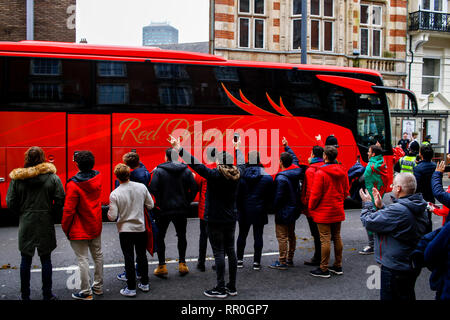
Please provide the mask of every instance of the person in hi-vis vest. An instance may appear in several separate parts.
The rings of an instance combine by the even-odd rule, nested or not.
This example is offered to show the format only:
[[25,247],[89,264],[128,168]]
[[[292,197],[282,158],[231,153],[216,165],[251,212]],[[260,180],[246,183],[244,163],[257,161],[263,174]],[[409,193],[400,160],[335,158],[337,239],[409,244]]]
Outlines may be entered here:
[[417,144],[410,144],[410,151],[407,156],[402,157],[394,167],[394,171],[402,173],[406,172],[411,173],[413,174],[414,170],[414,168],[417,164],[417,157],[419,150],[419,145]]

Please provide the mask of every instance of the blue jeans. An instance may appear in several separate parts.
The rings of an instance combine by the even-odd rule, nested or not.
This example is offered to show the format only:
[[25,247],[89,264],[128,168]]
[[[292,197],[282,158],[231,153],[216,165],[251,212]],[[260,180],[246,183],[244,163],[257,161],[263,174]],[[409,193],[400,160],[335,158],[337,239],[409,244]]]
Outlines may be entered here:
[[[23,300],[30,300],[30,288],[31,266],[33,257],[22,253],[21,254],[22,257],[20,267],[21,291],[21,296]],[[51,257],[49,253],[48,255],[40,256],[42,268],[42,288],[43,296],[44,300],[50,299],[53,295],[52,294],[52,270]]]
[[235,231],[236,223],[212,223],[208,222],[207,227],[208,236],[213,252],[215,260],[217,279],[217,287],[225,287],[224,275],[225,277],[225,253],[228,257],[229,269],[229,283],[231,287],[235,287],[236,283],[237,265],[237,261],[235,249]]
[[[262,252],[263,246],[263,234],[264,224],[253,224],[254,251],[254,262],[260,263],[261,259]],[[239,233],[237,241],[237,260],[243,260],[244,253],[246,244],[246,241],[250,228],[253,225],[243,222],[239,222]]]
[[382,266],[381,269],[381,281],[380,300],[416,300],[415,293],[415,283],[420,271],[405,271],[395,270]]

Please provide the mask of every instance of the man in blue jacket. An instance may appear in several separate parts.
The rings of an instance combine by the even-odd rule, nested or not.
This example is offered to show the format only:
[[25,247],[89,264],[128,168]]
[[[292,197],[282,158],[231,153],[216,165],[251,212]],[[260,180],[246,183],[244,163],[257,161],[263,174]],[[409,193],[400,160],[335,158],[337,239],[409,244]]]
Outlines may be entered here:
[[279,260],[270,265],[270,268],[281,270],[286,270],[288,266],[293,266],[293,259],[295,251],[296,242],[295,231],[295,223],[300,215],[300,189],[299,182],[302,177],[303,171],[299,166],[299,161],[295,154],[289,146],[287,140],[283,137],[282,143],[286,150],[280,156],[280,167],[281,171],[275,176],[275,196],[273,208],[275,213],[276,235],[279,245]]
[[[425,265],[431,267],[432,273],[430,277],[430,286],[432,290],[436,291],[436,299],[441,300],[450,300],[450,224],[447,218],[445,225],[440,229],[436,230],[432,233],[434,236],[425,249],[424,256]],[[434,197],[445,206],[450,207],[450,194],[444,191],[442,184],[442,179],[445,168],[445,164],[443,160],[438,165],[432,177],[432,188]]]
[[237,201],[239,232],[237,243],[237,268],[243,268],[243,258],[246,244],[246,240],[251,226],[253,226],[254,248],[254,257],[253,270],[260,270],[260,266],[263,244],[263,235],[264,225],[268,223],[268,217],[267,215],[271,208],[273,200],[273,178],[265,172],[264,168],[260,161],[260,155],[258,151],[251,151],[248,155],[248,162],[239,183]]
[[[419,152],[419,157],[421,160],[413,169],[414,173],[417,183],[417,188],[416,193],[422,193],[424,200],[428,202],[435,203],[435,198],[434,198],[431,186],[431,178],[436,168],[436,164],[432,160],[434,153],[433,149],[431,145],[422,145]],[[429,228],[427,231],[427,233],[432,231],[432,222],[431,218],[432,214],[431,211],[428,211]]]
[[394,179],[392,191],[396,199],[393,203],[384,208],[378,189],[373,188],[375,207],[368,192],[361,189],[360,193],[363,204],[361,215],[361,221],[366,229],[375,233],[375,253],[376,261],[381,265],[381,281],[380,300],[415,300],[415,283],[420,271],[418,271],[412,267],[410,259],[411,254],[424,234],[428,224],[428,220],[425,211],[427,205],[421,194],[415,194],[416,187],[416,181],[413,175],[409,173],[400,173]]

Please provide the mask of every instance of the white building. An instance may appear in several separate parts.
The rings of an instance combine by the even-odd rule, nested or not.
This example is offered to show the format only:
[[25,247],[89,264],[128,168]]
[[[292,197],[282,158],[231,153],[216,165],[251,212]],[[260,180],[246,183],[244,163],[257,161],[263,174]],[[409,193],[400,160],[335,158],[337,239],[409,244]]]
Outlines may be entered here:
[[448,117],[450,109],[450,15],[449,11],[450,1],[446,0],[411,0],[408,4],[409,15],[407,48],[407,85],[417,96],[419,107],[419,116],[416,120],[416,130],[421,140],[427,134],[432,135],[432,141],[436,153],[442,153],[449,152],[448,134],[450,126]]

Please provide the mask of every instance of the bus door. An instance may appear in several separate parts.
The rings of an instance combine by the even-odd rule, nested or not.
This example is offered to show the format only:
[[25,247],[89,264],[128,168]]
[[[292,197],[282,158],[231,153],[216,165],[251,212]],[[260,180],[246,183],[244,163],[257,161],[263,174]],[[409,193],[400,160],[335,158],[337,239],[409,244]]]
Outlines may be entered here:
[[57,174],[63,183],[66,181],[66,169],[65,134],[66,130],[65,123],[65,113],[53,112],[0,112],[0,181],[1,207],[6,207],[5,197],[10,182],[9,173],[16,168],[23,168],[24,164],[24,155],[28,148],[35,146],[41,147],[45,153],[47,160],[55,165],[57,170]]
[[77,151],[88,150],[92,152],[95,157],[95,164],[94,169],[102,173],[102,195],[101,200],[104,205],[108,203],[111,190],[111,177],[112,173],[111,160],[111,115],[99,114],[68,114],[67,129],[67,137],[68,141],[67,145],[68,163],[68,178],[72,177],[79,171],[73,159],[74,155]]

